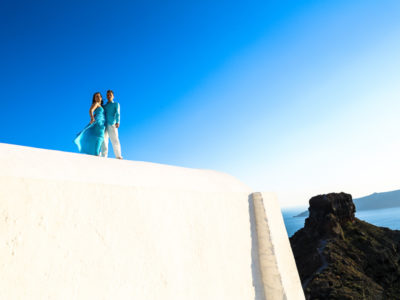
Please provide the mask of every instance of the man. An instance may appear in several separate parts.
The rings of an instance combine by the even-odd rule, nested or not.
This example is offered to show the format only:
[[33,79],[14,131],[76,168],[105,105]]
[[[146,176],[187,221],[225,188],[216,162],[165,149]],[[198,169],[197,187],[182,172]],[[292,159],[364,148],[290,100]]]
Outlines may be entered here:
[[104,137],[104,141],[102,145],[102,151],[101,155],[104,157],[108,157],[108,141],[110,137],[115,157],[118,159],[122,159],[121,152],[121,148],[118,136],[118,130],[120,123],[120,107],[119,103],[114,102],[114,94],[112,90],[107,90],[107,97],[108,101],[103,107],[105,112],[106,124],[105,132]]

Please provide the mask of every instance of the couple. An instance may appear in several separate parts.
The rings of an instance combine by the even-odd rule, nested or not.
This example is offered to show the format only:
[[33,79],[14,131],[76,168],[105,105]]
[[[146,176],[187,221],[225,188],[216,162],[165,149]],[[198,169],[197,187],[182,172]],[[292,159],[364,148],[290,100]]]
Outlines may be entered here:
[[108,153],[108,141],[110,137],[116,159],[117,158],[122,160],[120,143],[118,136],[118,131],[120,120],[120,107],[119,103],[114,102],[114,94],[112,90],[107,90],[107,97],[108,101],[104,106],[102,102],[103,100],[101,95],[98,91],[93,95],[92,104],[89,111],[91,121],[77,136],[74,141],[77,146],[80,153],[90,154],[93,155],[107,157]]

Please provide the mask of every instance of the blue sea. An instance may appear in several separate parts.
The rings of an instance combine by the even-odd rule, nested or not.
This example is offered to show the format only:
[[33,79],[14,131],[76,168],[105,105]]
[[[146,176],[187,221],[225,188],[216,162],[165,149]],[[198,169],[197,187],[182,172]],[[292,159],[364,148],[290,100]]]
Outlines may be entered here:
[[[400,206],[395,208],[390,208],[374,210],[367,210],[356,212],[356,217],[369,223],[373,224],[377,226],[386,227],[393,229],[400,230]],[[303,228],[306,217],[292,217],[306,210],[306,207],[300,207],[296,208],[284,209],[283,208],[282,213],[289,238],[299,229]]]

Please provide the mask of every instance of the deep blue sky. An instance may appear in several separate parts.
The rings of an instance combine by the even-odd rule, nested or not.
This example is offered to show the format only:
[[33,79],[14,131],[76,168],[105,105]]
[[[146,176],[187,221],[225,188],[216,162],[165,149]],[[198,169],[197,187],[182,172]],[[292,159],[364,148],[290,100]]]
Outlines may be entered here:
[[284,206],[304,203],[316,193],[344,190],[358,196],[372,192],[399,188],[395,175],[400,166],[397,158],[400,148],[399,137],[400,35],[400,1],[359,1],[300,1],[149,1],[2,1],[0,25],[0,80],[2,95],[2,129],[0,133],[0,142],[76,152],[72,139],[89,121],[88,112],[93,92],[113,89],[121,107],[120,138],[125,159],[149,161],[191,167],[213,169],[229,173],[241,179],[255,189],[276,191]]
[[[180,101],[183,96],[194,88],[211,73],[219,68],[238,51],[264,34],[272,20],[274,5],[263,5],[261,1],[250,6],[244,3],[203,1],[199,4],[190,4],[186,1],[167,2],[163,1],[34,1],[7,1],[2,5],[1,34],[2,46],[0,50],[2,93],[5,105],[5,122],[14,124],[10,129],[1,134],[1,140],[5,142],[61,150],[76,151],[71,139],[85,124],[92,94],[98,90],[102,92],[110,88],[114,90],[122,108],[122,119],[121,133],[123,137],[128,126],[140,129],[142,125],[148,124],[162,112]],[[125,151],[125,156],[135,159],[135,152]]]

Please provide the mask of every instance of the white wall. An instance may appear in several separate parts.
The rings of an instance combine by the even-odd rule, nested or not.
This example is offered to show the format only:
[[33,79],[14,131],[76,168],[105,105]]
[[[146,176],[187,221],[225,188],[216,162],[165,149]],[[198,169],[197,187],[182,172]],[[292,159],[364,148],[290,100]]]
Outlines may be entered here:
[[63,152],[0,144],[0,299],[236,299],[266,299],[258,255],[258,244],[254,216],[251,206],[251,189],[231,176],[214,171],[183,168],[150,163],[114,160]]
[[263,283],[266,299],[271,300],[278,300],[283,299],[298,300],[305,299],[296,265],[285,227],[281,211],[276,196],[270,193],[252,193],[250,197],[254,212],[258,244],[259,265],[261,273],[261,279]]

